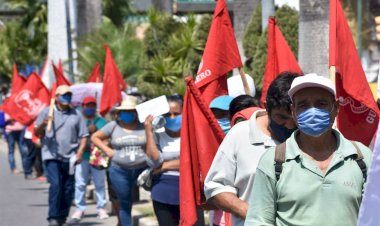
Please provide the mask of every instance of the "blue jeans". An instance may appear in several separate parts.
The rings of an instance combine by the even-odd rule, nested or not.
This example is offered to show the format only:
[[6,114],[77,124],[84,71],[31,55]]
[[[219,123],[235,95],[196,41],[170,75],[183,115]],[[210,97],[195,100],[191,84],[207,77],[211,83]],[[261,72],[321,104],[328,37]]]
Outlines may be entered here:
[[27,153],[28,151],[25,145],[24,140],[24,131],[13,131],[6,134],[7,138],[8,148],[8,158],[10,169],[12,170],[16,169],[15,158],[14,159],[15,145],[17,141],[22,161],[24,171],[27,167]]
[[138,169],[125,169],[113,166],[110,166],[109,171],[110,179],[120,205],[119,215],[122,226],[131,226],[132,220],[131,214],[132,206],[132,193],[133,187],[136,182],[137,178],[144,168]]
[[91,175],[95,186],[95,190],[97,203],[97,209],[105,208],[106,203],[105,192],[105,170],[100,170],[95,168],[90,165],[88,160],[84,160],[76,166],[75,175],[75,201],[77,208],[83,212],[86,208],[85,197],[86,191],[86,187],[89,181]]
[[48,219],[54,219],[58,220],[61,219],[65,219],[68,217],[71,204],[74,194],[74,183],[75,185],[74,175],[69,175],[69,162],[64,162],[56,160],[47,160],[46,163],[47,178],[50,184],[49,191],[49,196],[48,200],[49,204]]

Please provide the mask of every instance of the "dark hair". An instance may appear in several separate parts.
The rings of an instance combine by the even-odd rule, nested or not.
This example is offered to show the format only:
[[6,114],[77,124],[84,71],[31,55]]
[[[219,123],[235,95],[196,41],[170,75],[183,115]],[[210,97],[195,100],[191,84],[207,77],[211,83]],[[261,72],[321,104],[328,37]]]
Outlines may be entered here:
[[273,109],[278,108],[286,109],[290,112],[291,99],[290,98],[288,94],[288,90],[289,90],[293,81],[296,77],[301,76],[299,73],[286,71],[287,72],[283,72],[278,75],[275,80],[273,80],[268,89],[266,96],[266,109],[269,114],[270,114]]
[[167,97],[167,101],[170,102],[174,102],[178,103],[182,108],[183,104],[183,99],[182,95],[178,94],[172,94],[174,95],[166,96]]
[[251,96],[249,95],[239,95],[232,100],[229,107],[229,113],[231,118],[238,112],[245,109],[250,107],[254,107],[258,106],[258,101]]

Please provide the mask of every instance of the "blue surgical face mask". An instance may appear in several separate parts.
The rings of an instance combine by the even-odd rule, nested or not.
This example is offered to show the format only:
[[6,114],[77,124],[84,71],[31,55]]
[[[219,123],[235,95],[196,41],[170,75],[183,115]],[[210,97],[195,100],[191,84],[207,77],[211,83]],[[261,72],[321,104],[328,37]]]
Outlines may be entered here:
[[302,132],[306,134],[314,137],[318,137],[328,130],[330,126],[330,114],[327,110],[323,109],[317,108],[312,107],[302,112],[297,115],[297,121],[298,127]]
[[225,117],[226,118],[223,118],[217,119],[218,123],[226,135],[229,132],[230,128],[231,128],[229,119]]
[[278,141],[282,142],[286,141],[286,139],[290,137],[292,133],[296,128],[292,129],[289,129],[284,126],[282,126],[278,124],[272,120],[271,119],[269,126],[271,130],[274,134]]
[[90,117],[94,116],[96,112],[96,108],[86,107],[84,108],[83,109],[83,113],[86,117]]
[[180,130],[182,121],[182,115],[179,115],[173,118],[167,117],[165,117],[166,122],[165,127],[165,128],[169,130],[174,132],[178,132]]
[[72,95],[70,94],[66,94],[58,96],[58,100],[61,104],[65,105],[69,105],[71,103]]
[[136,119],[136,115],[132,112],[123,112],[123,111],[119,113],[118,118],[120,121],[126,124],[128,124],[132,122]]

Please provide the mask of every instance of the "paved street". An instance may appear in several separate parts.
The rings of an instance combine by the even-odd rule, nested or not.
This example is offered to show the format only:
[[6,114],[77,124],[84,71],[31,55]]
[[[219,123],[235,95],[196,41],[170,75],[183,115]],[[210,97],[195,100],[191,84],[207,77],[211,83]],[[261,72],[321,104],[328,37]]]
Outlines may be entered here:
[[[48,210],[47,200],[48,198],[48,184],[33,180],[25,180],[22,174],[18,175],[14,175],[10,173],[9,166],[7,160],[7,148],[5,143],[0,139],[0,201],[1,205],[0,210],[0,226],[43,226],[47,225],[46,217]],[[88,209],[82,221],[78,225],[105,225],[116,226],[116,217],[112,215],[109,219],[103,220],[98,219],[96,213],[96,205],[93,201],[88,204]],[[22,169],[19,153],[16,152],[17,165],[18,169]],[[71,212],[73,212],[75,207],[71,207]]]

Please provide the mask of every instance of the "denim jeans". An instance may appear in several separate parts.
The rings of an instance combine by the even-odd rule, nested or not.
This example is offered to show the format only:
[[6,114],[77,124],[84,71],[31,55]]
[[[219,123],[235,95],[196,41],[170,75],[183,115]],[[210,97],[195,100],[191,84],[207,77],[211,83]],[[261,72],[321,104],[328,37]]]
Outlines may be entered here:
[[140,173],[144,170],[144,168],[136,169],[125,169],[115,166],[111,166],[109,169],[109,173],[111,182],[114,189],[117,197],[120,204],[119,216],[121,221],[121,226],[131,226],[132,224],[131,209],[132,211],[132,191],[138,177]]
[[95,186],[95,190],[97,203],[97,209],[105,208],[106,203],[105,192],[105,170],[100,170],[95,168],[90,165],[88,160],[82,160],[82,162],[76,166],[75,175],[75,202],[78,209],[82,211],[86,209],[85,197],[86,191],[86,187],[89,181],[91,175]]
[[49,204],[48,219],[65,219],[68,217],[71,204],[74,194],[74,183],[75,185],[74,175],[69,175],[69,162],[64,162],[56,160],[47,160],[46,163],[47,178],[50,184],[49,191],[49,196],[48,200]]
[[24,131],[14,131],[7,133],[8,153],[8,158],[10,169],[12,170],[16,169],[15,158],[14,159],[15,146],[16,142],[17,142],[22,161],[23,169],[27,168],[26,164],[28,151],[25,145],[24,140]]

